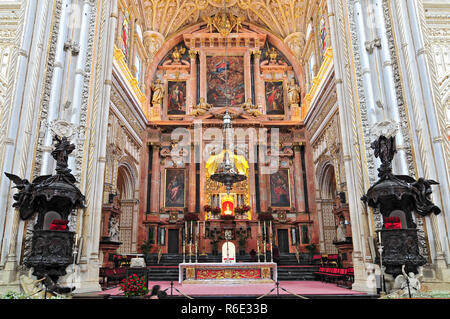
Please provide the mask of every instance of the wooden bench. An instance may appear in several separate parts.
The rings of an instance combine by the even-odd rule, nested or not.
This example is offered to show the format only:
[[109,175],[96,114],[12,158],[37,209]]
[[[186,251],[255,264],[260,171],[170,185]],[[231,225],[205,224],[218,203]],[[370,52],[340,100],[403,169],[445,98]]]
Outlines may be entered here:
[[[313,273],[318,277],[319,277],[321,281],[329,282],[333,282],[337,283],[339,281],[348,281],[349,273],[349,268],[327,267],[320,267],[318,272]],[[353,268],[351,268],[351,273],[353,270]]]
[[125,278],[127,273],[127,269],[125,268],[117,268],[113,269],[109,268],[101,268],[100,271],[100,277],[102,278],[102,282],[103,286],[108,287],[111,285],[115,284],[119,284],[121,280]]

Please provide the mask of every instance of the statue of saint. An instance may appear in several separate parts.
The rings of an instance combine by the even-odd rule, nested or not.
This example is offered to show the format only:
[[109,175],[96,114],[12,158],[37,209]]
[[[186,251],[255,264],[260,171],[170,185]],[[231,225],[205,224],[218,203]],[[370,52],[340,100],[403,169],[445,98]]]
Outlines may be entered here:
[[346,241],[346,229],[345,222],[342,220],[341,219],[339,226],[337,228],[337,242],[342,242]]
[[151,87],[153,91],[152,104],[153,106],[157,105],[161,105],[164,98],[165,89],[164,88],[163,84],[162,84],[160,79],[157,79],[153,85],[152,83],[152,87]]
[[206,102],[204,97],[202,97],[201,96],[199,105],[193,106],[193,110],[191,114],[191,115],[196,116],[200,116],[204,114],[210,110],[213,106],[212,104],[209,104]]
[[114,242],[118,242],[119,240],[119,224],[115,217],[111,217],[109,221],[109,235],[110,241]]
[[295,80],[292,78],[290,83],[288,86],[288,97],[289,105],[299,105],[300,101],[300,88],[299,86],[295,84]]

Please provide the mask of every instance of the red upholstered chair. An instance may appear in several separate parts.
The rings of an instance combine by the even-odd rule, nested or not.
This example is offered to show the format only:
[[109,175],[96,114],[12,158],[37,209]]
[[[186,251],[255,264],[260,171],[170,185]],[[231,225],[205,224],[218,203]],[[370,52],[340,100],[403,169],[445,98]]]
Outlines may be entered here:
[[53,220],[49,228],[49,230],[63,231],[67,230],[67,226],[69,221],[67,220],[55,220],[57,219]]

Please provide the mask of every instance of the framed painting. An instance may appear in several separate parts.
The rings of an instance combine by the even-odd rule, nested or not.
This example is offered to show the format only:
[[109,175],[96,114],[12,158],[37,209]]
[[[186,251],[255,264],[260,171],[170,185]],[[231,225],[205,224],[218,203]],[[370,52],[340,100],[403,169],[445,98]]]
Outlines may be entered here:
[[164,194],[165,206],[167,208],[185,208],[185,181],[186,183],[185,169],[165,169],[165,190]]
[[244,103],[245,97],[244,58],[243,56],[208,56],[206,61],[207,65],[207,102],[211,104],[215,107],[236,106]]
[[284,90],[283,81],[266,81],[265,84],[266,114],[269,115],[282,115],[285,113],[284,108]]
[[277,172],[270,175],[270,188],[271,206],[281,208],[290,208],[291,206],[290,186],[289,169],[279,169]]
[[167,88],[168,96],[168,102],[167,115],[181,115],[186,114],[186,81],[168,81],[168,90]]

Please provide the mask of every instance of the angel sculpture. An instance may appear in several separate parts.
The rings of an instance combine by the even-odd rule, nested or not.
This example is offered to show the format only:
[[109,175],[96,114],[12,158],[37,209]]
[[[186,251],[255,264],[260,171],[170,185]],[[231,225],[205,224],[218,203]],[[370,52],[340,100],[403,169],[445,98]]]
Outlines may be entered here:
[[175,47],[174,52],[173,50],[172,55],[173,61],[177,63],[180,62],[181,59],[183,54],[185,53],[186,49],[182,47],[180,49],[177,47]]
[[[38,280],[35,280],[25,275],[21,275],[20,278],[20,282],[22,289],[26,295],[28,297],[34,299],[44,299],[46,293],[42,284],[42,281],[46,280],[45,279],[45,277]],[[50,297],[55,295],[47,291],[47,297]]]
[[12,187],[20,190],[12,197],[15,201],[12,207],[19,209],[21,219],[25,220],[32,216],[35,211],[32,206],[33,190],[36,185],[41,183],[52,176],[50,175],[46,175],[37,177],[31,184],[27,179],[23,179],[13,174],[7,173],[5,171],[5,175],[17,186]]
[[261,113],[258,106],[252,104],[252,99],[248,97],[247,102],[246,102],[240,105],[246,113],[252,116],[256,117],[261,115]]
[[425,216],[433,212],[438,215],[441,211],[440,208],[433,204],[430,198],[432,192],[431,185],[438,185],[439,183],[433,180],[429,179],[420,178],[411,185],[416,191],[415,200],[417,211],[420,215]]
[[193,106],[193,110],[191,114],[193,116],[200,116],[204,114],[210,110],[213,106],[210,104],[209,104],[206,102],[204,97],[202,97],[201,96],[199,105],[195,106]]
[[421,276],[416,277],[416,276],[413,272],[409,272],[409,274],[406,274],[405,267],[403,264],[402,268],[402,272],[403,274],[396,277],[394,284],[394,288],[399,288],[401,289],[400,296],[404,297],[408,296],[413,297],[418,293],[421,288],[421,285],[419,280]]

